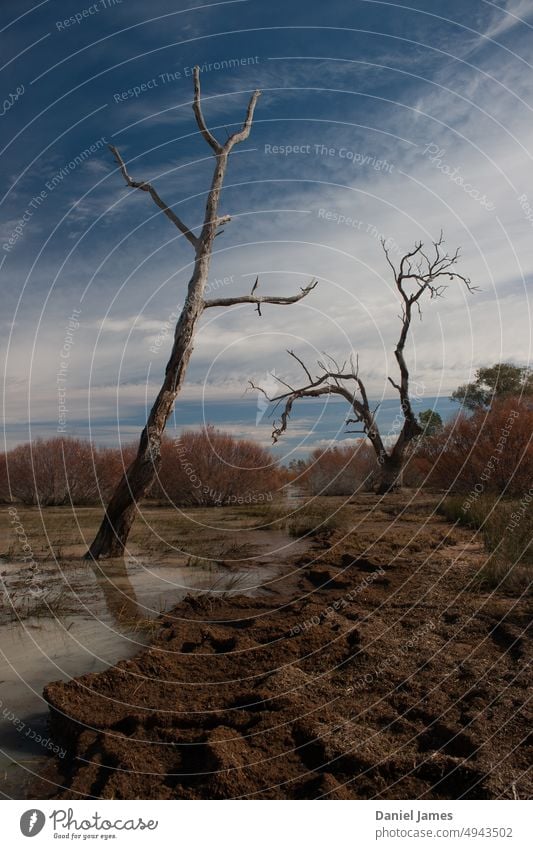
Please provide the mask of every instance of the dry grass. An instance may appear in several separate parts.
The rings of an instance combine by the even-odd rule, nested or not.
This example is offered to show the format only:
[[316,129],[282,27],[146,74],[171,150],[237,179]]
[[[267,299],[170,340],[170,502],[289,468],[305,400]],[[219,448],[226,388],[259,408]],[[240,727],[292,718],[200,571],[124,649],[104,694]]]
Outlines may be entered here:
[[331,513],[325,510],[323,505],[319,503],[306,505],[287,521],[286,526],[288,532],[292,537],[320,536],[337,529],[341,524],[341,517],[339,512]]
[[63,621],[78,611],[75,597],[64,587],[51,587],[38,594],[29,593],[28,587],[21,584],[2,593],[0,605],[0,623],[15,623],[29,619],[55,619]]
[[314,499],[300,504],[281,503],[264,505],[259,505],[248,511],[246,515],[255,518],[255,526],[258,530],[267,531],[277,530],[286,532],[294,537],[318,536],[336,529],[341,526],[345,512],[340,505],[344,504],[344,499],[336,499],[328,497]]
[[533,578],[533,515],[530,502],[516,499],[505,500],[494,495],[484,495],[469,503],[465,496],[449,496],[441,505],[440,512],[453,522],[471,528],[479,533],[489,556],[480,577],[482,583],[489,589],[503,588],[509,591],[519,593],[531,590]]
[[223,598],[227,598],[242,591],[246,584],[247,579],[251,576],[249,572],[229,576],[225,575],[221,575],[214,581],[212,585],[201,593],[202,596],[212,597],[218,599]]

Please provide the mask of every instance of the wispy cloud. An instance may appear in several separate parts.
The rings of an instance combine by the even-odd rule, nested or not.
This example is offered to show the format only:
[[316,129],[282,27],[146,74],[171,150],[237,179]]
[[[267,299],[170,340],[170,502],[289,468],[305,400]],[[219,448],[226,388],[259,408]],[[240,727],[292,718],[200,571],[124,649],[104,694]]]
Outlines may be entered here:
[[532,29],[533,10],[529,0],[503,0],[502,4],[488,3],[492,7],[493,13],[490,22],[483,34],[485,38],[494,40],[516,28],[519,27]]

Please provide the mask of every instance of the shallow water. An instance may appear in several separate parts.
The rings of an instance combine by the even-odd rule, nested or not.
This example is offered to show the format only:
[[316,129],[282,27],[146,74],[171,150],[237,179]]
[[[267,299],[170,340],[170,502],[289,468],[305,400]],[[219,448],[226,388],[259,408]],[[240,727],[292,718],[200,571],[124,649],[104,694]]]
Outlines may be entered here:
[[65,680],[90,672],[97,672],[135,654],[150,640],[150,632],[138,623],[157,617],[163,611],[171,608],[188,594],[201,592],[260,594],[269,591],[269,584],[279,572],[279,568],[259,560],[253,561],[248,571],[243,565],[231,569],[218,565],[213,568],[200,568],[167,561],[162,565],[130,558],[100,567],[84,561],[66,563],[42,562],[37,573],[32,573],[19,563],[0,563],[3,597],[0,624],[0,792],[11,798],[25,798],[25,788],[44,765],[51,752],[52,743],[47,734],[48,709],[42,695],[43,686],[54,680]]

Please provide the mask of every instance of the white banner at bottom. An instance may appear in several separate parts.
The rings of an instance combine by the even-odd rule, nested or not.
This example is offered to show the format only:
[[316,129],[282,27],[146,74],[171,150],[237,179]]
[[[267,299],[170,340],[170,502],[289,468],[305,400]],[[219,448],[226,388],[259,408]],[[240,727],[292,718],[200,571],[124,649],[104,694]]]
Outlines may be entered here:
[[428,847],[508,847],[512,849],[530,849],[533,845],[531,823],[532,818],[531,803],[526,801],[407,801],[403,802],[355,801],[231,801],[157,801],[83,800],[52,802],[40,800],[20,801],[4,800],[2,812],[2,844],[7,847],[27,846],[35,838],[34,847],[58,846],[66,842],[101,846],[146,847],[182,846],[193,849],[265,849],[298,846],[307,849],[341,848],[365,849],[369,847],[424,849]]

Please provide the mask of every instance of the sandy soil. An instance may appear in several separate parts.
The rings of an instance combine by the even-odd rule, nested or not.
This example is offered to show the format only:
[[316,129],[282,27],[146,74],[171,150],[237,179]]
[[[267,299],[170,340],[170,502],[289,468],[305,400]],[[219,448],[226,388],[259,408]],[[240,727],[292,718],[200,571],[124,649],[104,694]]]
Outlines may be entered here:
[[481,546],[464,530],[454,528],[434,513],[436,498],[403,495],[379,499],[363,495],[344,508],[341,526],[313,537],[307,553],[284,565],[279,580],[269,582],[270,593],[260,597],[189,597],[163,616],[151,647],[107,670],[45,687],[53,739],[68,751],[31,790],[36,798],[361,798],[525,798],[531,796],[531,714],[528,709],[531,610],[526,599],[481,588],[477,578],[485,558]]

